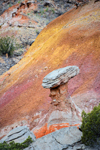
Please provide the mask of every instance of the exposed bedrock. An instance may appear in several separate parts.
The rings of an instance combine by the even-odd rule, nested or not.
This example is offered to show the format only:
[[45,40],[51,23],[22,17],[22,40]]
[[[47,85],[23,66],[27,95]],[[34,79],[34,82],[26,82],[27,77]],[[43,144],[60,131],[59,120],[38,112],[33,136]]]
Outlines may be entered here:
[[[42,137],[42,138],[37,139],[36,142],[34,142],[27,148],[24,150],[32,150],[30,149],[37,150],[64,150],[66,148],[67,150],[68,146],[70,146],[81,140],[82,132],[77,129],[77,127],[70,127],[68,128],[64,128],[56,131],[52,133]],[[82,148],[82,145],[81,146]]]
[[35,139],[34,133],[33,135],[30,130],[25,126],[20,126],[12,130],[1,140],[0,141],[1,144],[4,140],[9,143],[10,141],[14,140],[15,143],[19,143],[23,142],[26,138],[28,138],[25,132],[29,131],[28,132],[28,134],[31,138],[32,137],[33,142],[29,145],[30,146],[24,149],[27,150],[63,150],[63,148],[65,149],[69,148],[74,147],[75,150],[76,147],[78,143],[78,149],[80,146],[80,148],[84,146],[84,147],[86,146],[78,142],[81,140],[82,132],[75,127],[72,127],[61,129],[45,136],[38,139]]
[[69,127],[61,129],[47,135],[40,138],[36,139],[33,133],[29,130],[27,126],[20,126],[16,128],[15,128],[8,133],[4,138],[0,140],[0,144],[1,143],[5,141],[8,143],[14,140],[15,143],[20,143],[24,141],[29,135],[32,138],[33,142],[26,148],[23,150],[99,150],[100,144],[99,142],[94,144],[94,147],[90,147],[83,144],[81,140],[82,132],[74,126],[75,127]]
[[16,143],[21,143],[25,141],[28,137],[29,135],[31,137],[34,142],[36,140],[35,135],[31,132],[27,126],[20,126],[18,127],[17,127],[11,130],[5,137],[0,140],[0,143],[3,143],[5,141],[9,143],[9,142],[14,141]]

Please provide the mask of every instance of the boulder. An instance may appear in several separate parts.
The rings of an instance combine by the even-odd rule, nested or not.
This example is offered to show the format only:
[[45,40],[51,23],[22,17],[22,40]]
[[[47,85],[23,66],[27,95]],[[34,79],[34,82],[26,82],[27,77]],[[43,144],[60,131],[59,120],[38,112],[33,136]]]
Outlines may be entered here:
[[30,149],[39,150],[61,150],[68,147],[68,146],[73,144],[81,140],[82,132],[77,129],[77,127],[67,127],[69,128],[64,128],[56,131],[45,136],[38,139],[27,148],[24,150],[32,150]]
[[60,85],[64,84],[69,81],[69,79],[73,78],[75,76],[79,73],[79,68],[76,66],[66,66],[68,67],[58,69],[53,71],[46,76],[44,77],[42,85],[44,88],[54,88]]
[[36,140],[35,135],[31,132],[27,126],[20,126],[18,127],[17,127],[10,131],[7,135],[8,136],[6,136],[0,140],[0,143],[3,143],[5,141],[9,143],[9,142],[14,141],[16,143],[21,143],[25,141],[28,137],[29,135],[31,137],[34,142]]

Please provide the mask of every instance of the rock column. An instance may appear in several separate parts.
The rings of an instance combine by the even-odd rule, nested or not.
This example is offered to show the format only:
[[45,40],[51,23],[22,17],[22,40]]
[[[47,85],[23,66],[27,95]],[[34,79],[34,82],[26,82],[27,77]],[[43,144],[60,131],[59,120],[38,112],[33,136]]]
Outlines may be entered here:
[[50,93],[49,97],[50,96],[52,100],[51,104],[53,104],[55,106],[62,105],[66,103],[70,105],[71,105],[71,104],[70,100],[67,99],[68,93],[68,81],[79,73],[79,68],[76,66],[69,66],[67,67],[55,70],[47,75],[48,76],[44,77],[42,85],[44,88],[48,88],[50,89]]

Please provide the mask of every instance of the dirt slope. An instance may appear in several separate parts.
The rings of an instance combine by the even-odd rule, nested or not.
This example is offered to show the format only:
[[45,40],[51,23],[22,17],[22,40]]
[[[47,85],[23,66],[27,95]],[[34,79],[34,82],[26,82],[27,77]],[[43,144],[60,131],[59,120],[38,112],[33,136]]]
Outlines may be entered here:
[[[68,85],[69,93],[72,98],[79,108],[88,112],[91,111],[94,106],[99,104],[100,100],[100,2],[95,3],[91,2],[90,4],[84,6],[77,9],[73,9],[70,11],[59,17],[53,21],[47,26],[42,31],[39,35],[36,40],[25,55],[23,59],[16,65],[7,72],[0,77],[0,129],[6,128],[2,132],[6,131],[10,124],[9,130],[17,125],[22,125],[27,124],[31,129],[37,125],[39,121],[43,116],[43,115],[47,113],[50,107],[50,103],[51,99],[49,97],[49,90],[44,89],[41,84],[44,76],[55,69],[63,67],[70,65],[77,65],[80,69],[80,73],[74,78],[70,80]],[[16,122],[16,124],[12,124]]]

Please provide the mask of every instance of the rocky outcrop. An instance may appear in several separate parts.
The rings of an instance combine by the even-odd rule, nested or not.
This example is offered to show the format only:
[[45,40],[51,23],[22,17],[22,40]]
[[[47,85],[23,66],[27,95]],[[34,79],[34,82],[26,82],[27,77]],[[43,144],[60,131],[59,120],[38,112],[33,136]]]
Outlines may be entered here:
[[42,85],[45,88],[50,88],[50,92],[49,96],[50,96],[52,100],[50,104],[52,104],[51,105],[47,114],[44,119],[42,118],[39,123],[38,125],[39,125],[44,122],[48,122],[40,128],[38,130],[38,128],[34,130],[33,131],[37,138],[55,131],[58,129],[64,128],[65,127],[69,127],[73,125],[78,126],[81,122],[81,111],[72,100],[71,97],[68,97],[68,81],[79,73],[79,68],[76,66],[66,66],[68,67],[58,69],[53,71],[54,72],[49,73],[46,77],[44,77]]
[[28,137],[29,135],[32,138],[33,142],[34,143],[31,143],[29,147],[28,147],[23,150],[95,150],[99,150],[100,146],[100,143],[96,143],[95,142],[94,147],[90,147],[83,144],[81,141],[82,132],[74,126],[75,127],[70,127],[61,129],[51,133],[47,135],[40,138],[36,139],[34,135],[29,129],[27,126],[20,126],[10,131],[4,138],[0,140],[0,143],[3,143],[5,141],[8,143],[12,141],[14,141],[16,143],[21,143],[25,141]]
[[[56,131],[43,137],[36,140],[36,142],[32,143],[30,147],[29,147],[24,150],[32,150],[30,149],[39,150],[62,150],[66,148],[66,149],[70,146],[80,141],[81,140],[82,132],[77,129],[77,127],[71,127],[67,128],[64,128]],[[82,144],[81,146],[83,146]]]
[[[48,125],[47,123],[39,129],[36,129],[32,132],[35,134],[36,138],[41,138],[41,137],[56,131],[60,129],[70,127],[71,125],[68,123],[60,123],[56,124],[56,120],[55,119],[55,123],[51,125]],[[77,126],[75,127],[79,128],[79,125],[81,124],[73,124],[72,126]],[[57,117],[57,119],[58,119],[58,118]],[[76,121],[77,123],[77,120]]]
[[[53,71],[54,72],[49,73],[46,77],[44,77],[42,85],[45,88],[50,88],[50,93],[49,97],[50,96],[52,100],[51,104],[52,103],[56,106],[60,104],[62,102],[63,104],[61,105],[66,105],[63,102],[69,101],[67,100],[68,98],[67,99],[68,93],[68,81],[79,73],[79,68],[76,66],[66,66],[68,67],[58,69]],[[69,103],[71,106],[71,101]]]
[[17,127],[10,131],[7,135],[8,136],[6,136],[0,140],[0,143],[3,143],[5,141],[9,143],[9,142],[14,141],[16,143],[23,143],[28,137],[29,135],[31,137],[34,142],[36,140],[35,135],[31,132],[27,126],[20,126],[18,127]]

